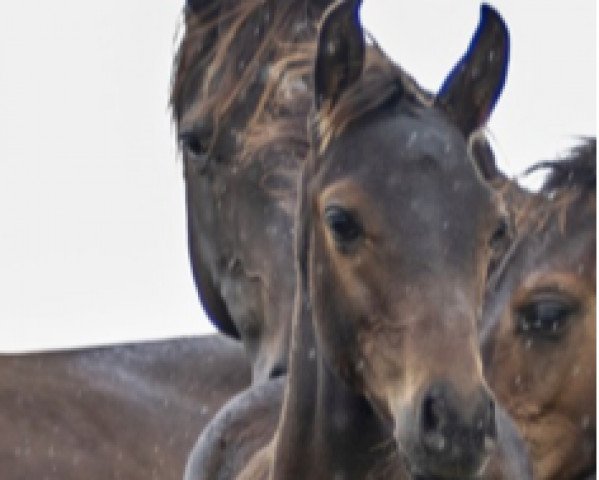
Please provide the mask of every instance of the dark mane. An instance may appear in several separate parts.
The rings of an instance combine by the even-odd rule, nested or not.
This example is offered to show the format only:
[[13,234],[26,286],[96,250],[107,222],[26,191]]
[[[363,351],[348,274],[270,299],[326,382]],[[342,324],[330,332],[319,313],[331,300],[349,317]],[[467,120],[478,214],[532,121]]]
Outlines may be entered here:
[[[314,34],[316,26],[307,21],[305,1],[285,0],[270,1],[258,0],[245,0],[237,2],[227,2],[223,0],[208,0],[193,8],[188,7],[185,12],[185,30],[174,61],[170,103],[175,120],[179,124],[184,120],[183,115],[210,120],[216,136],[219,127],[235,107],[243,107],[244,111],[251,111],[254,106],[249,94],[253,88],[262,88],[272,60],[280,42],[295,42]],[[185,109],[198,97],[202,98],[190,112]]]
[[573,148],[564,156],[556,160],[539,162],[528,169],[525,173],[528,173],[542,169],[549,169],[549,174],[541,188],[538,195],[534,195],[522,211],[526,212],[523,218],[530,217],[529,221],[539,229],[543,228],[553,215],[557,215],[558,220],[561,230],[564,229],[568,213],[574,204],[579,205],[576,211],[579,217],[586,212],[595,212],[596,184],[596,139],[590,137],[583,140],[581,144]]
[[434,96],[419,86],[413,78],[397,65],[373,42],[366,51],[364,70],[359,80],[347,89],[332,108],[323,107],[318,119],[318,124],[321,142],[320,149],[325,149],[329,141],[339,135],[352,123],[385,104],[401,98],[410,100],[419,105],[432,106]]
[[487,283],[491,292],[502,276],[508,261],[516,250],[519,244],[530,234],[538,234],[548,229],[553,221],[557,221],[560,231],[564,232],[567,218],[575,204],[575,216],[581,219],[595,217],[596,203],[596,141],[594,137],[584,138],[582,143],[570,150],[566,156],[556,160],[538,162],[526,170],[526,174],[543,169],[550,169],[550,173],[538,193],[527,193],[524,198],[519,194],[515,200],[510,202],[513,209],[517,237],[508,253]]
[[[208,0],[191,10],[188,6],[185,17],[185,31],[175,59],[170,104],[178,126],[186,120],[182,117],[209,119],[212,123],[214,138],[233,108],[243,105],[244,111],[249,112],[246,124],[241,127],[240,158],[247,161],[263,156],[264,150],[291,150],[295,158],[304,159],[308,148],[307,120],[312,104],[312,76],[316,45],[317,24],[306,15],[306,2],[294,0],[279,0],[272,2],[261,0],[243,0],[228,9],[221,8],[222,0]],[[364,73],[356,84],[352,85],[332,108],[323,108],[317,122],[321,149],[325,148],[329,141],[341,133],[349,124],[399,95],[416,100],[420,104],[432,104],[432,96],[419,87],[414,80],[390,60],[373,41],[367,49]],[[189,111],[185,110],[199,95],[202,99]]]
[[[305,155],[309,141],[307,118],[313,102],[313,65],[317,46],[315,39],[301,44],[289,45],[280,45],[278,59],[273,65],[258,108],[246,131],[245,155],[251,155],[274,144],[291,142],[298,146]],[[372,42],[367,46],[364,70],[360,78],[344,92],[333,106],[323,105],[316,120],[316,127],[319,139],[319,150],[324,150],[330,141],[339,135],[352,123],[390,101],[401,98],[409,99],[420,105],[432,105],[433,96],[424,90],[404,71],[387,57],[376,43]]]
[[587,137],[582,139],[582,143],[571,149],[565,157],[557,160],[540,162],[527,169],[526,174],[542,169],[550,169],[549,173],[541,189],[542,192],[549,194],[554,194],[558,191],[576,189],[586,192],[596,192],[596,138],[592,137]]
[[218,0],[210,2],[198,2],[199,5],[189,6],[184,9],[184,32],[174,58],[171,81],[170,105],[175,122],[180,119],[185,108],[185,101],[190,92],[191,86],[196,86],[201,82],[202,74],[210,62],[218,29],[218,18],[220,7]]

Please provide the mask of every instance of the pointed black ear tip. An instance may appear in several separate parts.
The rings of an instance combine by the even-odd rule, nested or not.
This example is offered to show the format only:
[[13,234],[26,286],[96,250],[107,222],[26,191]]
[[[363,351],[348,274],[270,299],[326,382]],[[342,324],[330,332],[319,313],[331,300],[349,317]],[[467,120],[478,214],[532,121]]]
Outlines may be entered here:
[[498,31],[496,38],[498,42],[497,46],[503,51],[502,74],[503,79],[499,83],[495,97],[492,105],[493,107],[504,88],[511,54],[510,49],[510,38],[509,29],[505,21],[499,12],[494,7],[487,3],[482,3],[481,9],[480,23],[474,38],[479,36],[483,31],[494,30]]
[[490,16],[492,16],[500,18],[500,16],[498,12],[493,6],[486,2],[481,4],[481,18],[486,18]]
[[479,30],[482,30],[488,27],[489,25],[494,24],[499,28],[505,38],[507,43],[509,44],[509,30],[505,21],[499,12],[494,7],[487,3],[481,3],[480,15]]
[[460,70],[460,66],[465,64],[472,55],[476,48],[482,38],[487,37],[491,34],[494,38],[495,44],[498,52],[501,52],[502,64],[502,75],[503,79],[497,88],[500,92],[503,88],[508,68],[510,56],[510,39],[509,30],[505,21],[496,9],[487,3],[482,3],[480,10],[480,20],[466,52],[464,56],[453,69],[445,80],[438,93],[438,96],[443,96],[450,87],[456,76]]

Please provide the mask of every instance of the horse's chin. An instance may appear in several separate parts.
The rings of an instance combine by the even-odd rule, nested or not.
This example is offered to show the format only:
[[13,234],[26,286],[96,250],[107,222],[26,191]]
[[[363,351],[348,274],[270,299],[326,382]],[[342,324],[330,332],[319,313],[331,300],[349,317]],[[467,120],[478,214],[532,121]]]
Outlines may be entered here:
[[484,477],[479,473],[471,475],[460,474],[456,475],[450,474],[441,474],[411,473],[411,480],[482,480]]
[[459,464],[443,464],[435,462],[434,457],[425,455],[422,451],[418,452],[399,452],[403,458],[412,480],[479,480],[484,477],[485,470],[489,462],[490,456],[485,456],[480,462],[470,462]]

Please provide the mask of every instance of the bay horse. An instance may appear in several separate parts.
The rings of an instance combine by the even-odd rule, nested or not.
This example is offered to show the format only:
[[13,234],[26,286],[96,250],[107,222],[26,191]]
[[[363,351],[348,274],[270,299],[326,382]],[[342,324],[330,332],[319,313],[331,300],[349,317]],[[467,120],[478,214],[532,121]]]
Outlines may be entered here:
[[[304,122],[310,102],[295,102],[287,116],[289,123],[278,121],[278,128],[286,129],[286,138],[265,151],[255,148],[247,152],[246,144],[261,143],[259,130],[246,139],[248,128],[260,108],[261,94],[269,77],[282,75],[285,70],[276,60],[281,57],[292,58],[291,51],[302,41],[314,39],[321,14],[333,0],[282,0],[276,1],[188,0],[185,9],[185,30],[174,62],[171,105],[183,159],[186,194],[189,254],[194,278],[201,302],[214,326],[221,332],[243,342],[252,364],[254,381],[259,382],[286,372],[295,279],[292,257],[292,233],[296,199],[296,185],[300,167],[308,148]],[[292,96],[295,88],[306,88],[306,82],[287,83],[287,93]],[[273,125],[261,130],[271,132]],[[275,108],[290,108],[279,104]]]
[[236,342],[214,335],[208,337],[175,339],[152,342],[64,351],[5,355],[0,356],[0,475],[3,479],[92,480],[120,479],[127,480],[181,480],[186,459],[199,431],[210,421],[226,400],[249,385],[251,378],[250,369],[242,349]]
[[242,155],[243,134],[256,109],[267,78],[273,73],[271,65],[279,45],[315,38],[317,21],[330,0],[243,0],[189,0],[185,10],[185,31],[175,60],[171,98],[171,104],[183,159],[186,194],[189,251],[193,275],[201,301],[211,320],[218,330],[243,342],[253,367],[253,376],[255,383],[286,372],[295,281],[293,270],[292,237],[298,170],[305,146],[303,141],[281,145],[281,149],[247,158]]
[[[504,446],[504,414],[497,409],[483,376],[476,326],[480,316],[486,275],[491,258],[500,257],[508,242],[507,218],[501,207],[501,196],[490,188],[486,174],[495,169],[479,168],[467,150],[469,139],[486,121],[503,87],[507,70],[508,31],[499,15],[486,4],[481,9],[481,22],[468,51],[451,73],[436,97],[424,91],[376,47],[367,47],[359,18],[360,1],[339,1],[325,13],[317,42],[296,46],[274,68],[280,73],[267,85],[248,150],[270,147],[301,130],[302,117],[290,133],[290,96],[296,101],[303,95],[315,106],[308,128],[304,127],[310,148],[303,163],[295,227],[296,287],[290,367],[276,431],[253,416],[243,418],[249,403],[274,419],[280,397],[269,410],[266,389],[273,395],[281,391],[281,381],[256,386],[235,399],[233,407],[220,413],[197,444],[185,478],[324,479],[478,478],[483,471],[487,478],[529,478],[522,449],[498,449],[504,456],[494,455],[494,445]],[[244,429],[241,435],[263,445],[232,449],[222,439],[239,423]],[[306,88],[306,73],[313,71],[313,88]],[[212,451],[222,458],[206,469]],[[503,463],[487,461],[506,459],[505,450],[515,455]],[[219,453],[229,448],[229,459]]]
[[517,423],[528,446],[534,464],[535,478],[564,480],[595,477],[596,464],[596,148],[596,138],[586,140],[561,161],[540,163],[536,168],[550,168],[550,174],[539,194],[531,195],[519,206],[520,216],[519,237],[505,263],[489,284],[484,317],[486,324],[482,332],[486,376],[497,397]]

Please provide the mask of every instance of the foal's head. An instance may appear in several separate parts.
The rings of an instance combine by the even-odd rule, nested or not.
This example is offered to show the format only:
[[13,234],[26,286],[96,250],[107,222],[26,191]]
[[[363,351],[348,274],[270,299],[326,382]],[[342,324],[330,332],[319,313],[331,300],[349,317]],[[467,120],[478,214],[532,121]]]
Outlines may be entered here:
[[501,254],[507,234],[504,215],[498,205],[498,198],[485,182],[484,174],[495,169],[479,169],[469,154],[469,138],[487,119],[504,84],[508,52],[508,31],[496,12],[484,5],[481,22],[468,52],[453,70],[436,98],[425,93],[376,48],[367,48],[358,16],[359,2],[346,1],[331,9],[321,25],[315,69],[315,96],[318,116],[313,129],[313,154],[305,172],[299,231],[300,263],[310,294],[318,343],[328,364],[342,379],[366,397],[397,440],[398,447],[416,474],[462,478],[475,475],[482,467],[496,436],[493,399],[483,379],[476,328],[480,316],[485,277],[491,257]]
[[530,197],[523,209],[519,238],[507,260],[491,282],[485,309],[485,333],[484,337],[485,369],[490,384],[499,399],[516,421],[531,450],[536,478],[577,478],[595,468],[596,382],[596,269],[596,144],[594,138],[573,151],[571,158],[539,165],[551,168],[551,173],[540,195]]

